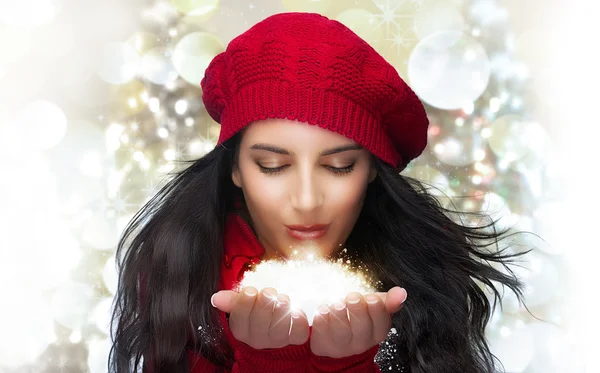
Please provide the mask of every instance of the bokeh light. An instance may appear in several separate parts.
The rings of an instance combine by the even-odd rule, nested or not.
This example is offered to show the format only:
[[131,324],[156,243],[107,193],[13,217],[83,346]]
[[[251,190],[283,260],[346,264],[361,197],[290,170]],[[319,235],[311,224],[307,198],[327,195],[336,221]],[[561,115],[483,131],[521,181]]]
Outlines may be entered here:
[[213,57],[224,50],[224,46],[216,36],[202,32],[196,32],[187,35],[181,39],[175,47],[173,54],[172,61],[175,68],[179,75],[189,83],[195,85],[199,85],[205,71]]
[[442,109],[459,109],[479,98],[488,85],[490,74],[490,63],[485,50],[481,44],[471,37],[455,30],[444,30],[422,39],[415,48],[408,63],[408,76],[411,86],[421,99],[433,106]]
[[113,84],[122,84],[131,81],[139,71],[140,57],[133,46],[127,43],[122,43],[112,42],[107,44],[102,48],[96,71],[101,78],[107,82]]
[[[593,297],[595,268],[594,218],[595,152],[598,139],[593,112],[598,103],[592,89],[599,84],[591,79],[600,62],[582,54],[593,50],[597,13],[581,5],[511,0],[450,0],[258,1],[178,0],[139,2],[107,1],[21,0],[0,2],[0,162],[0,300],[1,312],[0,372],[106,372],[110,342],[108,320],[118,284],[115,251],[120,234],[138,209],[166,182],[179,161],[199,158],[214,148],[220,128],[203,107],[199,83],[209,62],[236,36],[269,15],[288,10],[317,12],[346,24],[387,59],[424,102],[430,121],[427,149],[402,172],[423,181],[444,207],[486,212],[500,221],[496,227],[535,232],[515,242],[502,242],[513,252],[534,249],[520,267],[513,268],[525,283],[525,297],[531,313],[508,291],[494,311],[486,331],[492,350],[510,373],[592,372],[596,367],[597,297]],[[568,17],[568,27],[559,26],[557,20]],[[472,226],[482,222],[468,219],[462,222]],[[382,347],[379,357],[391,352]],[[572,149],[558,146],[565,141]]]
[[28,137],[31,142],[32,147],[42,150],[49,149],[57,145],[66,133],[67,127],[67,119],[64,112],[54,104],[46,101],[35,101],[23,107],[17,118],[17,125],[22,134],[20,137]]

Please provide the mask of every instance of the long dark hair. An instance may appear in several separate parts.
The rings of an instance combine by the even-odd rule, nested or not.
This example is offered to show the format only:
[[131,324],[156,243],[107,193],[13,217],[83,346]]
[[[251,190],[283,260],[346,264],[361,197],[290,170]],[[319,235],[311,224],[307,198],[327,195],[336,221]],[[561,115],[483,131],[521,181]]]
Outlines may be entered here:
[[[501,298],[501,287],[509,287],[523,303],[522,285],[509,268],[515,257],[527,253],[507,253],[498,243],[509,236],[509,229],[495,230],[496,222],[488,218],[486,224],[477,225],[462,223],[454,217],[462,215],[486,220],[484,213],[461,213],[443,206],[425,183],[400,174],[386,163],[373,158],[379,176],[369,186],[361,214],[346,244],[349,254],[368,264],[371,275],[380,281],[380,292],[399,284],[407,289],[408,299],[403,309],[392,318],[396,332],[389,337],[395,345],[395,357],[413,373],[496,372],[495,358],[490,351],[484,335],[493,307]],[[226,215],[233,210],[233,198],[241,193],[231,180],[231,171],[236,161],[241,135],[239,133],[198,160],[188,162],[132,219],[120,239],[117,250],[119,282],[111,324],[113,343],[110,354],[109,371],[119,373],[134,372],[143,366],[146,373],[189,373],[185,349],[194,349],[218,366],[231,369],[232,353],[224,338],[217,310],[210,305],[210,296],[217,291],[223,252],[222,239]],[[492,293],[493,305],[484,291],[485,286]]]

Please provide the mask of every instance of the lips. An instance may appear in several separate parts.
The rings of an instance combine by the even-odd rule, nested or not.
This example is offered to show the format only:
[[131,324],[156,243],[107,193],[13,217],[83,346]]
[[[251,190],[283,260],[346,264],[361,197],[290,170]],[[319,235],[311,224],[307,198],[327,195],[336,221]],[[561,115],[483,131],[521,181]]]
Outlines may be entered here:
[[288,234],[293,238],[301,240],[312,240],[317,239],[325,235],[328,229],[328,225],[318,224],[316,225],[287,225],[286,227]]

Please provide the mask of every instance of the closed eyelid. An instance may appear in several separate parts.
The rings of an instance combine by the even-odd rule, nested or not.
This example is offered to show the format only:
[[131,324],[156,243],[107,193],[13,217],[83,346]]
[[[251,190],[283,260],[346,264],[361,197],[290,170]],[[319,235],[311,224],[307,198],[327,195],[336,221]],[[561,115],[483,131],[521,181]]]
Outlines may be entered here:
[[[341,161],[336,161],[318,162],[318,166],[341,168],[347,167],[355,164],[357,160],[339,160]],[[257,160],[256,163],[261,166],[266,167],[277,167],[286,165],[289,166],[294,165],[295,162],[284,161],[280,160]]]

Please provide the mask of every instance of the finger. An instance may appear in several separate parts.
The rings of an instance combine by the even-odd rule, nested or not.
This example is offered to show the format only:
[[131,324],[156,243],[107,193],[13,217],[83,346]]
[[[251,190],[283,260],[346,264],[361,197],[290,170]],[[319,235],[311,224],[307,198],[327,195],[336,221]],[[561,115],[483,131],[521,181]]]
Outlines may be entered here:
[[292,325],[290,331],[290,335],[289,337],[291,345],[302,345],[308,340],[310,333],[308,319],[306,315],[302,310],[298,309],[291,309],[291,315]]
[[397,286],[388,291],[384,302],[386,309],[389,314],[393,314],[399,311],[402,307],[407,298],[407,293],[405,289]]
[[317,310],[313,318],[313,333],[329,334],[329,319],[330,321],[329,312],[329,307],[325,305],[320,305]]
[[313,318],[312,331],[310,346],[313,353],[322,356],[327,353],[331,349],[329,315],[329,307],[325,305],[320,305]]
[[352,340],[352,332],[348,315],[346,304],[342,302],[337,302],[330,307],[330,323],[331,333],[333,341],[336,345],[345,346],[350,344]]
[[216,308],[225,313],[230,313],[234,306],[236,302],[239,294],[233,291],[228,290],[226,291],[220,291],[214,294],[211,298],[211,304]]
[[270,341],[274,344],[271,348],[276,348],[283,347],[289,344],[289,334],[291,322],[290,305],[290,300],[288,296],[280,293],[276,298],[274,309],[269,332]]
[[[372,337],[373,329],[373,324],[367,309],[366,303],[362,295],[356,292],[351,292],[346,298],[346,302],[348,310],[351,329],[354,341],[361,341]],[[366,346],[358,346],[362,348]]]
[[275,301],[275,297],[277,296],[277,291],[272,288],[264,288],[258,294],[255,306],[250,316],[250,335],[253,340],[258,342],[258,346],[268,342],[270,325],[272,319]]
[[379,296],[384,303],[385,305],[385,301],[387,296],[387,292],[375,292],[377,293],[373,293]]
[[230,313],[229,322],[230,328],[236,338],[243,342],[247,342],[250,334],[249,325],[250,316],[255,304],[258,292],[256,288],[252,287],[245,287],[240,292],[236,303]]
[[392,325],[391,316],[387,311],[384,303],[378,295],[374,294],[369,294],[364,297],[367,304],[369,314],[373,323],[373,331],[374,343],[378,344],[387,338],[387,336]]

